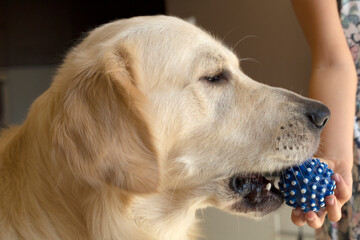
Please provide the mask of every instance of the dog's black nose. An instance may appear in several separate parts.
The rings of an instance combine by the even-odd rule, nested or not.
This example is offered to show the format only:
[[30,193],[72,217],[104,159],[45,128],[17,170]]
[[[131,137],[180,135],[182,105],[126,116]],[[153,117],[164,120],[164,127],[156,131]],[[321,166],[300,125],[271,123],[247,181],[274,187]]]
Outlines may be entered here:
[[326,106],[323,104],[318,102],[312,101],[311,103],[307,105],[307,111],[305,114],[309,120],[312,125],[319,129],[323,129],[327,122],[330,116],[330,111],[327,106]]

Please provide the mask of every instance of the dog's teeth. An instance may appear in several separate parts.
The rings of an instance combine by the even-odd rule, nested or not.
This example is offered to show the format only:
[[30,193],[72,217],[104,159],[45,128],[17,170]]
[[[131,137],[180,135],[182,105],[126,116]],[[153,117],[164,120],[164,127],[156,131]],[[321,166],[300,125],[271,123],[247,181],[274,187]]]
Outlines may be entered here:
[[266,186],[266,190],[269,191],[270,191],[272,184],[270,183],[269,182]]

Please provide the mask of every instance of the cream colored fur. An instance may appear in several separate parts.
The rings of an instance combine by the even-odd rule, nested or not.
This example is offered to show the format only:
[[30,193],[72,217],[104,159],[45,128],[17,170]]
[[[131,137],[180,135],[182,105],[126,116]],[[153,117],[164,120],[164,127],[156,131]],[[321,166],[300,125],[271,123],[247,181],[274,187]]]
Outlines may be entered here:
[[[34,102],[23,125],[11,128],[3,132],[0,139],[0,239],[9,240],[29,239],[33,240],[138,239],[187,240],[197,235],[195,213],[197,209],[212,206],[234,213],[256,216],[265,214],[261,211],[253,211],[235,207],[243,199],[228,188],[228,180],[234,174],[241,172],[260,172],[275,171],[302,161],[313,154],[317,147],[319,136],[308,128],[307,120],[302,111],[308,100],[282,89],[272,88],[253,81],[241,71],[237,57],[227,48],[200,29],[177,18],[162,16],[155,16],[116,21],[102,26],[93,31],[77,46],[70,51],[56,75],[50,88]],[[207,81],[206,77],[215,75],[226,69],[226,79],[215,83]]]

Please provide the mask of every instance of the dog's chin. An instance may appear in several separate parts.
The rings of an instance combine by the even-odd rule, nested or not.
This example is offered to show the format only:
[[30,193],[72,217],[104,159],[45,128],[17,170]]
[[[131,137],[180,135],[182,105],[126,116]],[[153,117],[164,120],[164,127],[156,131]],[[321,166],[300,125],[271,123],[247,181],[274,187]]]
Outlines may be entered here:
[[[267,178],[262,175],[258,174],[246,175],[240,174],[232,176],[229,180],[229,186],[231,190],[235,195],[239,197],[239,200],[230,207],[232,212],[244,213],[252,215],[256,217],[260,217],[265,215],[277,209],[281,206],[284,201],[280,191],[275,187],[274,180],[274,174],[266,174]],[[271,180],[267,179],[270,178]]]

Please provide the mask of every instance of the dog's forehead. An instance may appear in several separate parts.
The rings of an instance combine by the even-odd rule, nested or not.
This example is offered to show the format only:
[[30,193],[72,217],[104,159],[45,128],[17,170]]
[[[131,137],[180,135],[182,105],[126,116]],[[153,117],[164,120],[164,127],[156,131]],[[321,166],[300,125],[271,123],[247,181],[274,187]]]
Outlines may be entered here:
[[[164,53],[175,54],[171,50],[175,51],[178,50],[177,54],[184,52],[195,54],[199,57],[202,57],[206,61],[214,63],[218,62],[219,63],[228,60],[237,61],[237,57],[219,41],[204,30],[179,18],[167,16],[147,16],[145,17],[137,17],[125,23],[126,29],[121,35],[139,42],[143,47],[150,47],[153,49],[163,50]],[[140,34],[142,37],[138,38]]]
[[204,47],[199,46],[198,51],[198,53],[196,57],[195,62],[197,62],[200,67],[200,69],[203,69],[211,71],[216,71],[220,69],[230,68],[233,67],[238,68],[239,64],[238,59],[235,54],[223,46],[217,47],[214,44]]
[[[142,71],[146,76],[146,81],[150,84],[158,83],[162,86],[166,86],[167,79],[172,79],[172,83],[176,82],[185,85],[192,79],[196,79],[207,74],[211,75],[217,72],[221,69],[239,69],[239,64],[238,59],[234,53],[208,33],[200,28],[179,18],[166,16],[146,16],[117,21],[107,24],[95,31],[90,37],[101,43],[102,46],[119,46],[124,45],[129,47],[128,51],[137,57],[141,66]],[[99,41],[98,37],[105,40]],[[181,77],[184,81],[179,81]]]

